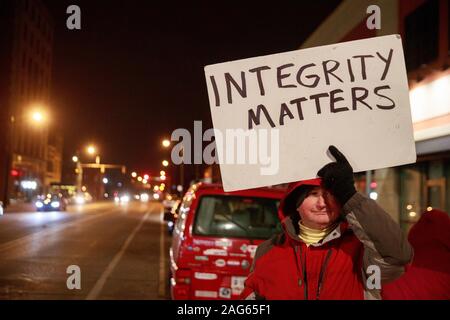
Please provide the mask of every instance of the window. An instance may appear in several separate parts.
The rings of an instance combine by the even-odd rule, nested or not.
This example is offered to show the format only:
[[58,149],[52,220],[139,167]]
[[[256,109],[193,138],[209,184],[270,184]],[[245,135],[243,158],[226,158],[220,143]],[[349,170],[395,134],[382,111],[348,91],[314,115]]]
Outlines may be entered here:
[[279,201],[275,199],[233,196],[203,196],[200,201],[196,216],[194,227],[194,234],[198,235],[222,237],[250,238],[259,239],[267,239],[275,233],[281,230],[281,226],[277,215],[278,209]]
[[185,224],[189,210],[193,200],[194,200],[194,196],[193,194],[188,192],[185,197],[184,197],[179,209],[179,213],[177,223],[175,227],[175,232],[178,233],[183,232],[185,228]]
[[408,70],[414,70],[421,66],[429,63],[436,59],[438,55],[439,37],[439,0],[430,0],[420,6],[405,18],[405,42],[406,65]]

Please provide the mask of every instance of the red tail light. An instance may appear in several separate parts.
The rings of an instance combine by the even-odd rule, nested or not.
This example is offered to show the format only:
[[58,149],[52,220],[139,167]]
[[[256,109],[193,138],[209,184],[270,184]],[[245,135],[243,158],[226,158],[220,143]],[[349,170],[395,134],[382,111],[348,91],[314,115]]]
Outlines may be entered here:
[[184,269],[180,269],[176,271],[175,276],[175,280],[177,284],[184,284],[189,285],[191,282],[191,274],[189,270]]
[[191,279],[190,276],[190,271],[185,269],[179,269],[175,272],[175,276],[172,281],[171,288],[172,294],[172,298],[176,300],[185,300],[189,299],[189,295]]

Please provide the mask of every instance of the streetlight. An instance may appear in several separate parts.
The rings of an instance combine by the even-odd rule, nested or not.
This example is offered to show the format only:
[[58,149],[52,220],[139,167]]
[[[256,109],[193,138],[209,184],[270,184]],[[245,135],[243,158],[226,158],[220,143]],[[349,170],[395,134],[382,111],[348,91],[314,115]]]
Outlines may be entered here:
[[38,123],[42,123],[44,120],[44,115],[39,111],[34,111],[32,114],[32,118],[33,122]]
[[79,159],[78,158],[77,156],[73,156],[72,159],[73,162],[77,163]]
[[168,139],[164,139],[162,142],[162,146],[165,148],[168,148],[170,145],[170,141]]
[[137,177],[137,173],[136,172],[132,172],[131,175],[134,179],[135,178]]
[[163,166],[166,167],[170,164],[169,163],[167,160],[163,160],[162,163]]
[[96,150],[96,148],[94,146],[90,145],[86,148],[88,154],[93,155],[95,154]]
[[43,110],[44,108],[40,105],[35,105],[31,107],[29,113],[29,122],[33,124],[41,124],[47,121],[48,119],[47,115],[46,114]]
[[165,176],[166,174],[167,173],[163,170],[161,170],[160,173],[161,176]]

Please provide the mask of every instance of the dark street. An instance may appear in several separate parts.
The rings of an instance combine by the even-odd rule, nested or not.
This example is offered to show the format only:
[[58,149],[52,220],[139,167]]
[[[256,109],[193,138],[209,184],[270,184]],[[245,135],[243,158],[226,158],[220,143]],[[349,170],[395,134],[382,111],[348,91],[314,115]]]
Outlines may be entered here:
[[[122,206],[104,202],[87,205],[83,207],[71,206],[67,212],[37,212],[11,213],[0,218],[0,253],[2,257],[0,264],[0,299],[167,299],[167,259],[169,240],[161,219],[162,206],[157,202],[143,203],[132,203]],[[66,285],[66,280],[70,275],[65,272],[69,265],[78,265],[81,270],[81,290],[69,290]]]

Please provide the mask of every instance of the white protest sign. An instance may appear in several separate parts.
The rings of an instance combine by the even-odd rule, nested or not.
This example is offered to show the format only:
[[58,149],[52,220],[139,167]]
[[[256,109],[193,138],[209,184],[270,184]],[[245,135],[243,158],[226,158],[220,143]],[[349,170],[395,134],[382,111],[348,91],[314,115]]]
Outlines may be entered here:
[[415,162],[416,156],[411,117],[407,77],[400,35],[385,36],[318,47],[205,66],[205,73],[223,185],[227,192],[314,178],[321,167],[333,160],[327,154],[328,145],[334,145],[346,156],[356,172],[395,166]]

